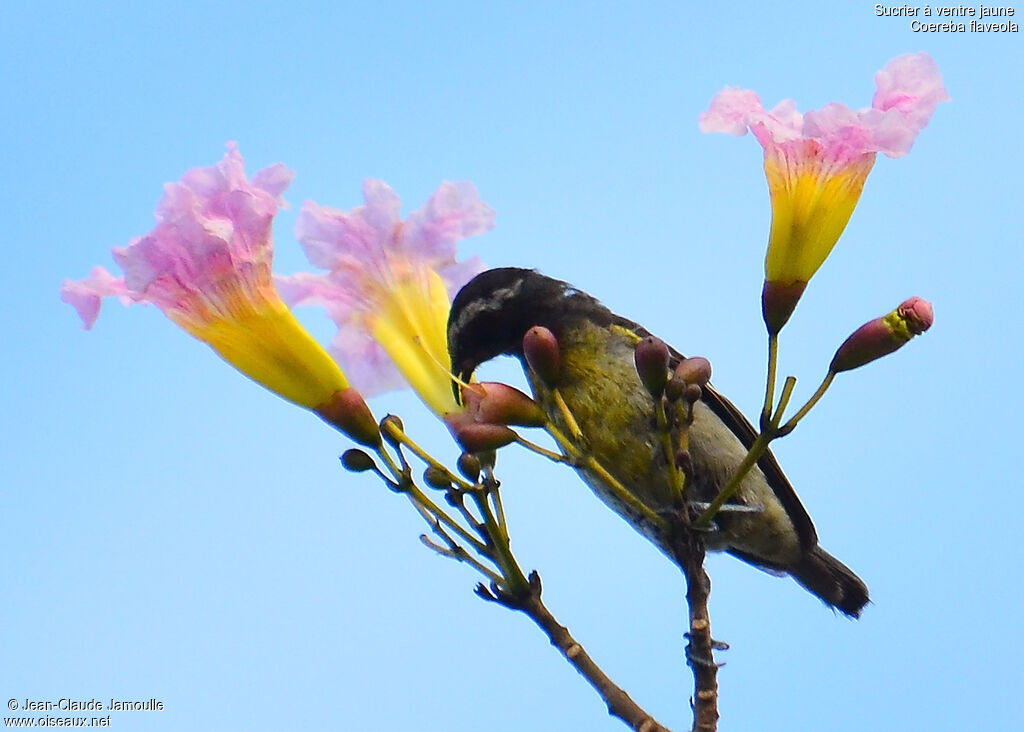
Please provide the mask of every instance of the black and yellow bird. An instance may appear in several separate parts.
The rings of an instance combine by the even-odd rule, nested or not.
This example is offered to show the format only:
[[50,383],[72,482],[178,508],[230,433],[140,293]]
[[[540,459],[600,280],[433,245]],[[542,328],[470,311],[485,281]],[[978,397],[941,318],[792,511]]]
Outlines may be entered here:
[[[534,326],[544,326],[556,336],[561,356],[557,385],[559,394],[581,430],[589,452],[637,499],[657,515],[671,509],[672,495],[665,451],[653,421],[654,401],[638,377],[633,357],[637,342],[650,334],[639,325],[613,313],[593,297],[565,283],[528,269],[500,268],[483,272],[461,289],[453,303],[447,327],[453,373],[466,382],[480,364],[500,355],[516,356],[522,363],[535,398],[554,424],[565,433],[569,428],[549,386],[528,368],[523,350],[523,336]],[[856,618],[869,600],[867,587],[850,569],[819,547],[812,521],[771,452],[766,452],[740,485],[740,489],[717,517],[705,541],[709,549],[727,552],[751,564],[774,573],[786,573],[828,605]],[[689,433],[692,473],[687,490],[688,501],[711,502],[757,437],[754,428],[732,403],[708,385],[695,405]],[[598,496],[672,557],[672,551],[641,515],[618,499],[600,476],[581,468],[580,474]],[[670,348],[671,369],[684,357]]]

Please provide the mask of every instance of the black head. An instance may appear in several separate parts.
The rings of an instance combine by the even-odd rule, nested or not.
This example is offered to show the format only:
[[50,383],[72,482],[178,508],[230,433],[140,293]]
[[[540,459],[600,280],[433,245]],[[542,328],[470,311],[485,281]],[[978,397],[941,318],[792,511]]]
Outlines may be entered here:
[[567,325],[581,318],[610,323],[613,315],[593,297],[576,289],[566,282],[547,277],[534,270],[518,268],[498,268],[481,273],[463,287],[456,296],[450,312],[447,335],[453,373],[463,379],[468,379],[480,364],[499,355],[513,355],[522,358],[522,339],[526,332],[535,325],[547,326],[558,338]]

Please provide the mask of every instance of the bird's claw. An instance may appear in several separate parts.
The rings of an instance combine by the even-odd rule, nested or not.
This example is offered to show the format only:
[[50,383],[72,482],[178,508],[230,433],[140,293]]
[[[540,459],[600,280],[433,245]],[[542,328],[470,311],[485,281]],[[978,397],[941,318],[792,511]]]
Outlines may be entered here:
[[[712,656],[696,652],[693,647],[693,636],[689,633],[683,633],[688,642],[685,648],[685,656],[688,664],[692,666],[699,666],[705,668],[720,668],[726,664],[716,662]],[[708,638],[710,651],[722,651],[730,649],[728,643],[723,642]]]

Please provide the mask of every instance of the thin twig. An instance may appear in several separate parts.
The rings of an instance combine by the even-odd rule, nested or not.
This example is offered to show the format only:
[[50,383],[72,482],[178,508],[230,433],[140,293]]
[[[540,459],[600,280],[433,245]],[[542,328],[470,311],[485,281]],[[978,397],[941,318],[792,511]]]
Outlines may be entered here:
[[476,593],[485,599],[524,613],[534,621],[548,637],[552,645],[556,647],[566,659],[591,685],[599,694],[607,705],[609,714],[620,719],[637,732],[671,732],[642,708],[621,688],[608,677],[570,633],[566,627],[561,625],[541,601],[542,586],[539,574],[535,571],[530,573],[528,588],[525,592],[515,595],[505,592],[493,585],[489,590],[480,584]]
[[491,582],[497,582],[501,581],[500,575],[485,566],[474,558],[460,546],[456,544],[445,547],[433,541],[425,534],[420,534],[421,543],[440,555],[457,561],[466,563],[473,567],[490,579]]

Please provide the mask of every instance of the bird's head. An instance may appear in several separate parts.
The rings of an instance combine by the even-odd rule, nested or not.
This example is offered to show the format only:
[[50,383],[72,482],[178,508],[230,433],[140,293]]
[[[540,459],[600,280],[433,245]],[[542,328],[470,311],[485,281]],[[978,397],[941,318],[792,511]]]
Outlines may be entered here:
[[455,297],[449,316],[447,337],[453,375],[467,382],[479,365],[499,355],[523,356],[522,338],[530,328],[537,325],[546,327],[558,337],[570,323],[577,319],[610,320],[612,314],[594,298],[565,282],[545,276],[535,270],[519,268],[498,268],[482,272],[464,286]]

